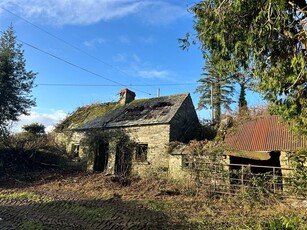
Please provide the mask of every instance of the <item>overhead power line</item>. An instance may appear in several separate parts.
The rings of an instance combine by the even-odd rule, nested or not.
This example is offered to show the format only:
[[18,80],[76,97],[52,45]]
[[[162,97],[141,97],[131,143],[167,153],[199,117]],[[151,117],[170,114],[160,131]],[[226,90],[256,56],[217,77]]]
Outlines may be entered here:
[[[99,77],[106,80],[116,84],[118,86],[122,86],[127,87],[130,85],[126,85],[103,76],[87,69],[78,65],[68,61],[62,58],[50,53],[39,48],[33,45],[16,38],[16,40],[22,43],[23,44],[28,46],[45,54],[61,61],[67,64],[91,74],[97,77]],[[130,88],[136,91],[141,92],[145,94],[151,95],[153,94],[144,91],[132,88]],[[5,33],[2,31],[0,31],[1,35]]]
[[[44,84],[38,84],[36,85],[45,86],[60,86],[83,87],[81,86],[88,87],[94,87],[99,86],[97,87],[106,86],[118,86],[118,85],[127,87],[140,86],[163,86],[194,85],[199,83],[181,83],[157,84],[153,84],[131,85],[133,84],[126,85],[112,80],[108,78],[102,76],[86,69],[56,56],[40,49],[32,45],[27,43],[20,40],[18,40],[24,44],[29,46],[57,59],[82,70],[112,82],[116,84],[117,85],[104,85],[72,84],[56,84],[52,83]],[[63,39],[53,34],[37,25],[23,17],[2,6],[0,6],[0,10],[1,9],[14,16],[24,21],[32,26],[48,35],[53,38],[78,51],[90,57],[95,60],[100,62],[107,66],[108,66],[128,76],[127,72],[126,72],[115,66],[85,51]],[[146,94],[151,95],[150,93],[139,90],[133,89],[135,90]],[[21,7],[21,6],[15,3],[11,3],[17,7]]]
[[[115,66],[114,66],[107,62],[83,50],[63,39],[59,37],[40,27],[26,19],[7,9],[1,6],[0,7],[1,9],[9,13],[22,20],[48,35],[59,41],[76,50],[102,63],[107,66],[111,67],[111,68],[116,70],[126,75],[129,75],[124,71],[122,70]],[[19,7],[21,6],[15,3],[11,3],[14,5]]]
[[[117,86],[119,85],[105,84],[74,84],[56,83],[38,83],[37,86],[53,86],[58,87],[56,86],[63,87],[61,86],[66,87],[110,87]],[[161,87],[162,86],[173,86],[196,85],[200,83],[167,83],[163,84],[130,84],[126,86],[132,87],[149,86]]]

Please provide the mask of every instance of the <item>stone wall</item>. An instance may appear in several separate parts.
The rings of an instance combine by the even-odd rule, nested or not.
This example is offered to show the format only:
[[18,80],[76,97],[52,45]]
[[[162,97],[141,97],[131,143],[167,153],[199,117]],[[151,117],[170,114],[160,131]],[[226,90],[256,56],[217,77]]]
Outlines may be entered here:
[[197,139],[199,136],[200,128],[200,124],[193,104],[192,100],[190,96],[188,96],[182,104],[175,115],[171,121],[171,125],[170,140],[173,141],[177,141],[187,143],[191,140],[193,139]]
[[[72,148],[73,144],[80,144],[80,140],[82,140],[83,139],[85,135],[84,132],[79,132],[65,131],[67,132],[57,133],[55,135],[55,142],[59,145],[61,145],[65,147],[67,153],[70,154],[72,153]],[[82,158],[84,158],[84,153],[85,155],[84,147],[83,149],[81,145],[79,151],[79,156]]]
[[170,140],[169,136],[170,132],[170,125],[166,124],[162,125],[154,125],[134,127],[124,128],[124,132],[130,137],[133,142],[138,143],[148,144],[147,161],[145,162],[137,162],[133,156],[132,173],[149,176],[163,176],[167,175],[169,164],[168,166],[169,159],[169,155],[167,152],[168,145]]
[[176,180],[186,180],[191,178],[192,177],[192,173],[190,169],[184,167],[183,164],[183,155],[181,154],[176,155],[172,154],[169,158],[169,178]]
[[[131,142],[137,144],[135,150],[130,153],[132,162],[131,173],[140,175],[158,177],[180,174],[182,161],[177,157],[170,159],[170,154],[167,152],[170,141],[189,142],[189,141],[198,137],[199,127],[199,122],[190,94],[180,106],[169,124],[151,124],[142,126],[115,128],[105,130],[104,133],[117,133],[115,132],[122,133],[130,138]],[[85,143],[85,133],[72,131],[57,133],[55,142],[64,144],[68,153],[72,153],[73,146],[79,144],[79,156],[81,160],[87,161],[87,169],[90,171],[94,170],[95,159],[97,159],[96,154],[100,156],[106,156],[98,151],[91,150]],[[116,155],[116,150],[118,147],[119,139],[112,138],[107,140],[108,146],[108,164],[103,166],[103,170],[112,174],[117,170]],[[147,147],[147,159],[136,159],[136,149],[140,147]],[[125,152],[126,150],[120,151]]]
[[[106,133],[122,132],[129,137],[132,143],[148,144],[147,157],[147,162],[139,162],[135,160],[135,152],[132,150],[132,173],[135,174],[150,176],[166,176],[168,172],[169,163],[169,157],[167,150],[170,138],[170,125],[166,124],[161,125],[153,125],[123,128],[119,129],[108,129]],[[66,146],[66,150],[69,154],[71,153],[73,144],[79,144],[79,155],[82,161],[87,161],[87,171],[93,171],[94,155],[89,153],[90,157],[87,156],[86,152],[87,146],[82,141],[85,137],[85,133],[81,132],[68,132],[64,133],[56,133],[56,141],[58,144],[62,144]],[[112,138],[109,142],[109,154],[107,168],[106,172],[112,174],[115,172],[116,150],[116,146],[118,142],[117,138]]]

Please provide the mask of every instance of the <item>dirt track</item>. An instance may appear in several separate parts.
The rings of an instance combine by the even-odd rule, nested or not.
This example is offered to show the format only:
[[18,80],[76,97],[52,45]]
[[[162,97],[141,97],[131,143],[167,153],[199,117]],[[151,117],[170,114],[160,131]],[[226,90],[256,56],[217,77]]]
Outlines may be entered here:
[[[139,187],[120,187],[106,181],[105,177],[101,175],[79,175],[75,177],[67,177],[47,182],[33,183],[22,184],[24,186],[9,186],[9,188],[0,188],[0,229],[105,229],[189,229],[189,227],[181,221],[176,221],[164,212],[158,209],[153,209],[144,205],[137,196],[141,194],[131,190]],[[151,191],[148,195],[149,197],[155,192]],[[142,196],[146,196],[146,191],[144,191]],[[118,195],[119,191],[123,195]]]

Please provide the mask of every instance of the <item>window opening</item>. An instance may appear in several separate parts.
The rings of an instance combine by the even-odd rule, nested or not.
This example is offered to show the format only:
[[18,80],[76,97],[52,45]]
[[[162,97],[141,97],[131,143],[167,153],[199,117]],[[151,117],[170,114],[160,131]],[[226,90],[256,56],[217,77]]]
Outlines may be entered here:
[[78,144],[72,144],[72,157],[75,158],[79,157],[79,149],[80,145]]
[[136,155],[135,157],[136,161],[141,162],[143,162],[147,161],[148,145],[149,144],[137,144],[136,149]]

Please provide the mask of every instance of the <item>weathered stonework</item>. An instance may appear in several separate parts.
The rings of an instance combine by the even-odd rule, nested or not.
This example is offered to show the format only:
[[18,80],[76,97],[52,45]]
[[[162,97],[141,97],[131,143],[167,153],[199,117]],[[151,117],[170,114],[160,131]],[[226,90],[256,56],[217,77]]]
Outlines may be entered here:
[[169,138],[170,130],[170,125],[154,125],[152,126],[147,126],[130,128],[128,133],[133,135],[132,139],[139,143],[148,143],[148,149],[147,162],[135,162],[133,169],[135,172],[141,175],[144,174],[148,176],[151,174],[158,176],[166,176],[169,166],[168,164],[169,160],[169,155],[167,152],[168,145],[170,140]]
[[[61,145],[65,146],[66,151],[70,156],[72,153],[72,148],[73,144],[80,144],[80,139],[81,141],[84,137],[84,132],[74,132],[69,131],[61,133],[56,133],[55,136],[55,142]],[[84,158],[84,150],[81,145],[81,147],[79,150],[79,156],[82,158]]]
[[[113,107],[109,112],[88,122],[80,122],[82,125],[78,128],[64,131],[57,134],[57,142],[65,144],[68,153],[72,152],[72,147],[78,144],[80,161],[87,161],[87,171],[95,171],[95,160],[97,160],[97,154],[102,154],[97,150],[93,150],[85,141],[89,133],[98,131],[106,134],[111,133],[121,133],[128,138],[131,143],[129,153],[122,150],[125,155],[129,154],[131,163],[130,173],[136,175],[151,177],[163,177],[168,176],[173,178],[180,177],[184,177],[185,173],[182,169],[182,160],[180,156],[172,156],[167,152],[170,141],[188,142],[190,140],[197,138],[199,123],[191,98],[189,94],[182,94],[165,97],[137,100],[131,102],[127,104],[123,103]],[[120,140],[120,136],[107,139],[106,155],[107,163],[103,169],[107,174],[116,174],[118,170],[119,158],[124,156],[118,155]],[[146,151],[146,157],[140,160],[136,157],[141,145]],[[66,121],[65,125],[68,127],[76,127]],[[124,99],[126,95],[121,95]],[[131,91],[127,91],[123,91],[123,93]],[[133,96],[129,99],[133,100]]]
[[170,141],[177,141],[187,143],[191,140],[195,139],[200,135],[198,135],[200,125],[197,116],[195,109],[193,105],[191,97],[187,97],[181,105],[177,112],[172,119],[170,125],[171,123]]
[[186,180],[190,178],[192,174],[191,174],[190,170],[183,165],[183,155],[179,154],[178,155],[172,154],[169,159],[169,176],[171,179],[178,180]]

